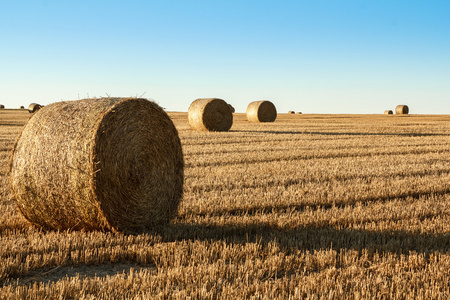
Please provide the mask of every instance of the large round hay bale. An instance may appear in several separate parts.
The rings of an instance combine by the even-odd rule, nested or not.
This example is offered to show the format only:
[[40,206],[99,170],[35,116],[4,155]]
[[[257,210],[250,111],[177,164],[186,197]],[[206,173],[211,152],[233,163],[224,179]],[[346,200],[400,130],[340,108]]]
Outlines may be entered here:
[[0,109],[5,109],[5,106],[4,105],[0,105]]
[[277,116],[277,111],[273,103],[269,101],[265,100],[261,101],[256,101],[252,102],[248,105],[246,113],[247,117],[248,122],[274,122]]
[[230,104],[228,104],[229,107],[232,113],[235,113],[235,108]]
[[384,114],[387,115],[393,114],[393,111],[391,110],[386,110],[385,109]]
[[173,123],[163,109],[153,102],[144,99],[132,98],[101,98],[53,103],[40,109],[26,124],[13,150],[10,168],[12,193],[18,207],[27,220],[42,227],[60,230],[71,229],[106,230],[129,232],[144,232],[158,224],[164,224],[176,215],[183,189],[183,155],[178,133]]
[[396,114],[407,114],[409,113],[409,109],[407,105],[398,105],[396,108]]
[[39,110],[42,106],[36,103],[31,103],[28,108],[28,112],[30,113],[34,113]]
[[233,121],[233,115],[228,104],[224,100],[216,98],[200,98],[192,102],[188,110],[188,118],[190,127],[194,130],[203,131],[227,131],[231,128]]

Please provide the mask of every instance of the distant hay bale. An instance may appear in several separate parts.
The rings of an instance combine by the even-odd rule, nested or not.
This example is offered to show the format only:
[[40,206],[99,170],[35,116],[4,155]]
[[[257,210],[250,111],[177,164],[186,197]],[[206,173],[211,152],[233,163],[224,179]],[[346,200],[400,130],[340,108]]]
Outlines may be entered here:
[[295,111],[288,111],[288,114],[295,114]]
[[28,108],[28,112],[30,113],[34,113],[39,110],[42,106],[36,103],[31,103]]
[[224,100],[216,98],[200,98],[192,102],[188,110],[188,119],[190,127],[194,130],[201,131],[228,131],[231,127],[233,123],[233,115],[228,104]]
[[385,109],[384,114],[387,115],[393,114],[393,111],[391,110],[386,110]]
[[263,101],[257,101],[251,102],[248,106],[246,111],[247,119],[250,122],[274,122],[277,117],[277,112],[276,108],[272,102],[265,100],[261,100]]
[[145,99],[133,98],[98,98],[54,103],[44,107],[32,116],[24,128],[13,150],[10,167],[12,195],[20,211],[31,222],[41,227],[60,230],[72,229],[107,230],[137,233],[147,231],[156,225],[166,223],[176,215],[183,190],[183,171],[184,165],[181,145],[178,133],[172,121],[162,108],[155,103]]
[[20,106],[20,109],[24,109],[24,106]]
[[297,112],[297,114],[302,114],[302,112]]
[[396,108],[396,114],[402,115],[403,114],[407,114],[409,113],[409,109],[407,105],[398,105]]
[[5,109],[5,106],[4,105],[0,105],[0,109]]
[[228,104],[229,107],[232,113],[235,113],[235,108],[230,104]]

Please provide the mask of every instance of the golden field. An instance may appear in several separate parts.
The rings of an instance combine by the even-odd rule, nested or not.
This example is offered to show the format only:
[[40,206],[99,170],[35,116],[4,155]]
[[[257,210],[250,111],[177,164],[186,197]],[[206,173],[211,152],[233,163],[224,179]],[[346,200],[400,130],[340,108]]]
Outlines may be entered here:
[[16,208],[9,189],[8,166],[11,151],[17,137],[30,115],[27,111],[1,110],[0,115],[0,299],[150,299],[363,299],[450,299],[450,116],[426,115],[391,116],[385,115],[296,115],[280,114],[274,123],[248,123],[244,114],[234,114],[234,122],[230,132],[194,132],[189,127],[186,113],[169,113],[177,128],[182,142],[185,161],[184,197],[177,216],[170,224],[143,235],[126,235],[121,233],[72,231],[43,231],[29,224],[20,214]]

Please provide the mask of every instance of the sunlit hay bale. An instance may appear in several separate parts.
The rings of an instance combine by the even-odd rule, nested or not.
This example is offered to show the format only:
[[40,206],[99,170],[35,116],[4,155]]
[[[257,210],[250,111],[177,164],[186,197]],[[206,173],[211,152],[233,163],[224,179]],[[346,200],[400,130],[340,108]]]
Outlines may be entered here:
[[277,111],[273,103],[269,101],[265,100],[261,101],[257,101],[251,102],[248,106],[246,111],[247,119],[250,122],[274,122],[277,116]]
[[5,106],[4,105],[0,105],[0,109],[5,109]]
[[28,112],[30,113],[34,113],[39,110],[42,106],[36,103],[31,103],[28,108]]
[[302,112],[297,112],[297,114],[302,114]]
[[190,127],[194,130],[201,131],[228,131],[231,127],[233,123],[233,115],[228,104],[224,100],[216,98],[200,98],[192,102],[188,110],[188,118]]
[[18,207],[27,220],[41,227],[61,230],[70,229],[107,230],[137,233],[147,231],[156,225],[166,223],[176,215],[183,189],[183,171],[184,165],[181,145],[178,133],[172,121],[160,106],[146,99],[132,98],[100,98],[55,103],[44,107],[34,114],[24,128],[13,150],[10,167],[12,193]]
[[288,114],[295,114],[295,111],[288,111]]
[[396,108],[396,114],[403,115],[403,114],[407,114],[409,113],[409,109],[407,105],[398,105]]
[[24,109],[24,106],[20,106],[20,109]]
[[230,104],[228,104],[229,107],[232,113],[235,113],[235,108]]
[[391,110],[385,110],[384,113],[385,115],[389,115],[393,114],[393,111]]

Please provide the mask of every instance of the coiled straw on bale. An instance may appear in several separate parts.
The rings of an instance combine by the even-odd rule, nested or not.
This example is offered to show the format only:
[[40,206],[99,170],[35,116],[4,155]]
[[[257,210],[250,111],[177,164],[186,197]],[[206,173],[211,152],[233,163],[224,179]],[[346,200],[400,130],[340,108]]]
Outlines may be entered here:
[[269,101],[265,100],[261,101],[256,101],[252,102],[248,105],[246,113],[247,117],[248,122],[274,122],[277,116],[277,111],[273,103]]
[[391,110],[387,110],[385,111],[384,112],[385,115],[393,114],[393,111]]
[[407,114],[409,113],[409,109],[407,105],[398,105],[396,108],[396,114]]
[[173,123],[163,109],[153,102],[143,99],[101,98],[53,103],[40,109],[29,121],[24,128],[13,150],[10,168],[12,193],[18,207],[27,220],[39,226],[58,230],[71,229],[104,230],[131,232],[144,232],[156,225],[168,222],[177,212],[183,189],[183,155],[178,133]]
[[33,113],[39,110],[42,106],[36,103],[31,103],[28,108],[28,112],[31,113]]
[[201,98],[192,102],[188,110],[188,118],[190,127],[194,130],[203,131],[227,131],[231,128],[233,121],[233,115],[228,104],[224,100],[216,98]]

